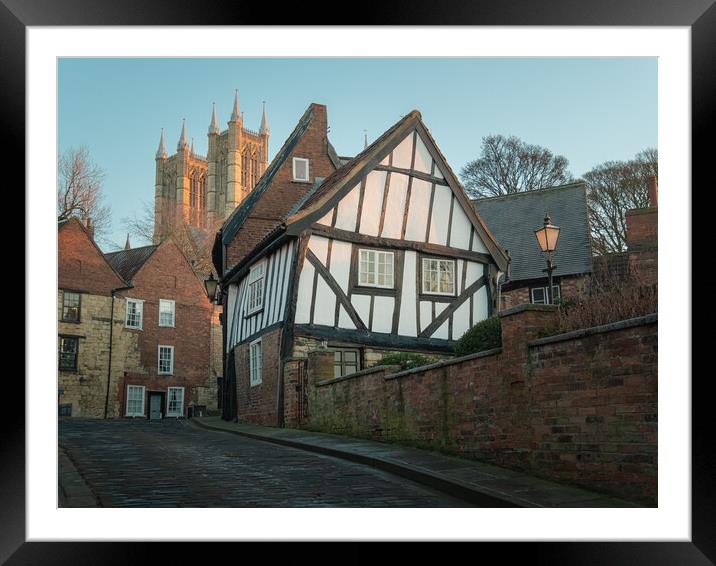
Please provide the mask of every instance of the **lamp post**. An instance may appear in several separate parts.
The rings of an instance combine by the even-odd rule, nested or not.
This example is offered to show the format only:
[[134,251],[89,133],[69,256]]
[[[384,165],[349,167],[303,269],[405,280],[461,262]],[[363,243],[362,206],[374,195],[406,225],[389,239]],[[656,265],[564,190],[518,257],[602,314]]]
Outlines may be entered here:
[[204,285],[208,296],[212,303],[215,302],[217,289],[218,285],[218,280],[214,279],[213,272],[211,272],[208,278],[204,280]]
[[553,304],[553,291],[552,274],[554,267],[552,260],[552,254],[556,249],[557,244],[560,232],[560,228],[556,226],[552,225],[551,219],[548,212],[544,219],[544,223],[542,227],[535,230],[534,232],[542,252],[546,254],[546,258],[547,266],[546,271],[548,275],[548,304]]

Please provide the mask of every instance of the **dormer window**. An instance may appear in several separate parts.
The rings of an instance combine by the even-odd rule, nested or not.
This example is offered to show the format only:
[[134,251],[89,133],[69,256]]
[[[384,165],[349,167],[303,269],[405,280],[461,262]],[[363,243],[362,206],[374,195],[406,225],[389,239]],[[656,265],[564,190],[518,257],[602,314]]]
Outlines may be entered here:
[[309,182],[309,160],[304,158],[293,157],[293,180],[300,182]]

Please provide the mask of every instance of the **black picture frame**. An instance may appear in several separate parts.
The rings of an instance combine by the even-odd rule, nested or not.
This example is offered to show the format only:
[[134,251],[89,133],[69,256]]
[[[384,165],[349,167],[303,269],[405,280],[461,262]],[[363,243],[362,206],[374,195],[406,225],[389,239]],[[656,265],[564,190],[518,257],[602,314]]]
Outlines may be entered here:
[[[716,97],[716,8],[711,0],[650,1],[646,0],[603,0],[596,2],[514,0],[486,3],[450,0],[437,3],[424,0],[414,0],[408,4],[402,2],[361,4],[358,10],[349,10],[352,25],[496,25],[635,26],[685,26],[691,28],[692,84],[692,161],[693,185],[713,191],[713,174],[705,172],[711,166],[710,143]],[[265,11],[263,4],[216,2],[216,9],[208,10],[205,2],[117,0],[108,3],[97,0],[0,0],[0,111],[5,139],[11,141],[4,151],[7,163],[24,163],[25,137],[25,35],[27,26],[94,25],[253,25],[318,24],[316,13],[330,14],[332,26],[340,17],[335,5],[323,7],[314,3],[309,11],[304,4],[282,5],[281,10]],[[716,505],[714,441],[711,435],[716,423],[707,384],[712,380],[709,370],[692,382],[692,535],[690,542],[493,543],[481,546],[479,553],[499,553],[502,564],[521,559],[540,564],[712,564],[716,557],[714,509]],[[160,544],[25,542],[25,408],[27,401],[23,382],[7,372],[4,393],[7,400],[3,413],[3,439],[0,445],[0,560],[9,564],[128,564],[138,560],[163,561],[178,553]],[[355,543],[355,552],[342,551],[342,561],[361,562],[376,555],[374,546]],[[300,557],[295,547],[273,551],[272,562],[284,551],[286,557]],[[14,167],[21,172],[16,186],[24,186],[24,168]],[[671,377],[690,380],[688,375]],[[418,551],[426,558],[425,548]]]

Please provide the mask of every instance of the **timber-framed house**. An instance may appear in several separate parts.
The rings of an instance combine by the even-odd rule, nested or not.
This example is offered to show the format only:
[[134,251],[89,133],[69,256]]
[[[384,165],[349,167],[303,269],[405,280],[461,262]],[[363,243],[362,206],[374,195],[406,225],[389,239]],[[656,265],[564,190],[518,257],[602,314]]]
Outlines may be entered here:
[[[233,265],[226,261],[233,239],[225,236],[231,217],[216,238],[214,261],[221,274],[228,376],[233,372],[234,386],[229,378],[228,406],[233,405],[239,419],[279,425],[284,411],[282,374],[285,363],[317,347],[335,350],[335,377],[362,370],[390,351],[408,351],[436,354],[451,352],[455,340],[476,323],[490,316],[494,307],[493,297],[497,275],[507,271],[508,257],[486,228],[421,118],[420,112],[413,110],[352,159],[337,157],[327,140],[312,155],[327,156],[335,169],[324,178],[313,178],[310,173],[315,165],[300,141],[291,141],[292,150],[281,150],[267,172],[282,169],[296,182],[310,182],[310,186],[291,199],[281,187],[287,209],[260,241]],[[249,218],[252,212],[238,208],[234,213]],[[273,190],[269,182],[264,195]]]

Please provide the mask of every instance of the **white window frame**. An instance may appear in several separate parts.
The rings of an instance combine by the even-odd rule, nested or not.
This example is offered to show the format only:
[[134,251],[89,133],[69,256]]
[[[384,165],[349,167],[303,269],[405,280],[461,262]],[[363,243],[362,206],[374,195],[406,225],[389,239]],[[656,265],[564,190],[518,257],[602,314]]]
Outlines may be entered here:
[[[427,295],[452,296],[456,296],[456,262],[452,259],[432,257],[423,257],[421,263],[421,293]],[[426,266],[426,262],[438,261],[438,289],[440,286],[440,263],[452,263],[452,286],[453,290],[452,292],[440,291],[430,291],[426,290],[426,279],[425,274]]]
[[[263,259],[251,267],[247,283],[247,307],[246,316],[251,315],[263,309],[265,297],[265,286],[267,261]],[[254,289],[260,290],[260,300],[256,300],[255,295],[258,291]]]
[[[530,288],[530,304],[547,304],[548,296],[548,285],[540,287],[534,287]],[[553,285],[552,296],[553,302],[556,300],[561,300],[561,289],[559,283]],[[537,303],[534,299],[534,290],[542,290],[544,294],[544,298],[543,302]]]
[[[263,365],[262,360],[263,354],[262,341],[260,338],[250,343],[249,348],[249,370],[250,386],[252,387],[262,383],[262,367]],[[254,353],[257,346],[259,354],[255,361]]]
[[[140,299],[135,299],[127,297],[125,300],[125,326],[126,328],[142,330],[143,326],[143,305],[144,301]],[[129,309],[130,303],[136,304],[138,306],[139,318],[139,323],[137,326],[128,324]]]
[[[292,164],[292,175],[293,181],[305,182],[309,182],[310,178],[310,160],[306,158],[293,157]],[[297,177],[297,171],[296,166],[298,162],[305,162],[306,178],[301,178]]]
[[[378,250],[369,248],[359,248],[358,255],[358,264],[357,285],[364,287],[371,287],[391,289],[395,289],[395,254],[391,251]],[[377,283],[378,277],[379,256],[390,257],[391,275],[391,285]],[[363,262],[362,257],[364,252],[368,254],[374,254],[373,264],[375,267],[374,277],[375,283],[362,282],[362,274],[365,273],[362,269]]]
[[[158,325],[161,327],[175,327],[176,321],[176,306],[174,300],[159,299],[159,306]],[[171,324],[162,324],[162,304],[171,304],[171,318],[172,316]]]
[[[157,350],[157,371],[158,375],[173,375],[174,363],[174,346],[170,345],[160,344]],[[166,348],[170,349],[171,354],[170,363],[170,368],[169,372],[161,371],[161,352],[162,348]]]
[[[143,417],[145,416],[145,405],[146,391],[145,386],[139,385],[128,385],[126,391],[125,416],[130,416],[134,417],[138,416]],[[129,400],[130,402],[129,393],[130,389],[141,389],[142,393],[141,398],[141,412],[129,412]]]
[[[184,403],[185,387],[167,387],[167,402],[166,413],[167,417],[184,417]],[[180,402],[179,409],[181,410],[177,411],[171,412],[170,408],[171,398],[171,390],[181,390]]]
[[[350,365],[355,365],[355,372],[361,371],[361,361],[360,350],[357,348],[334,348],[334,377],[342,377],[346,375],[350,375],[350,373],[343,373],[343,370]],[[354,353],[356,359],[355,364],[348,363],[345,358],[345,353]],[[335,354],[340,354],[340,361],[335,361]],[[338,367],[340,371],[340,375],[336,375],[336,370]]]

